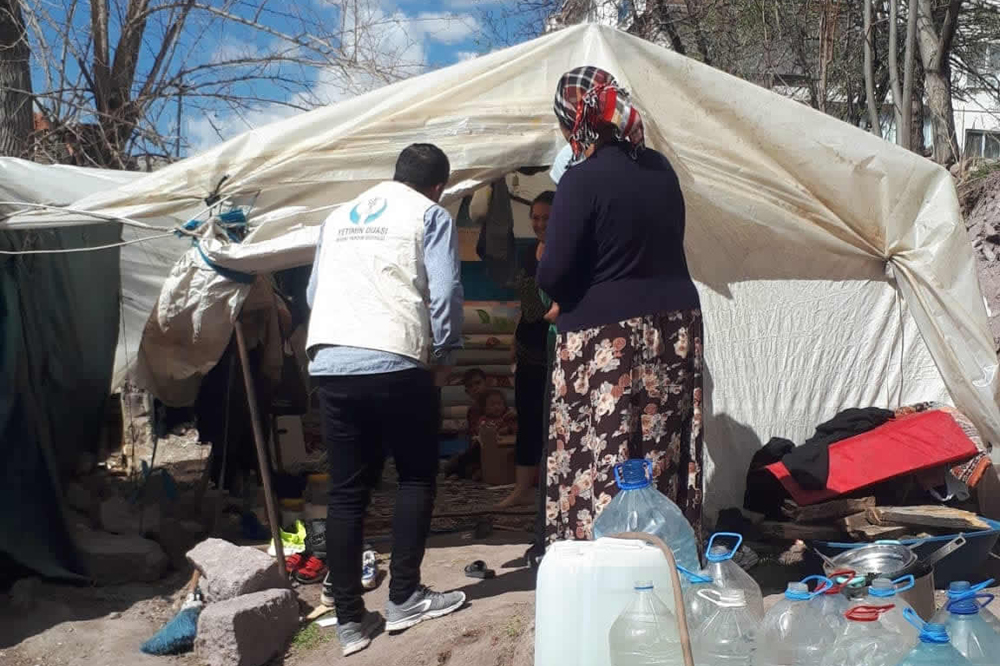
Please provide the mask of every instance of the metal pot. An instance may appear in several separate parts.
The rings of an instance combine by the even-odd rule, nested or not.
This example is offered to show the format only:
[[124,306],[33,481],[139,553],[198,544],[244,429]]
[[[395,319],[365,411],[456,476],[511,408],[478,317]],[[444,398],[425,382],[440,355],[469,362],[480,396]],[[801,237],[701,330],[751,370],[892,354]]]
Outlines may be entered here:
[[911,574],[914,578],[914,587],[899,593],[901,597],[910,604],[921,617],[928,621],[935,611],[933,567],[941,560],[966,544],[965,536],[960,535],[921,560],[913,550],[923,542],[907,546],[897,542],[878,542],[847,550],[832,558],[824,558],[824,570],[828,576],[839,570],[852,570],[865,577],[869,583],[876,577],[884,577],[894,580]]

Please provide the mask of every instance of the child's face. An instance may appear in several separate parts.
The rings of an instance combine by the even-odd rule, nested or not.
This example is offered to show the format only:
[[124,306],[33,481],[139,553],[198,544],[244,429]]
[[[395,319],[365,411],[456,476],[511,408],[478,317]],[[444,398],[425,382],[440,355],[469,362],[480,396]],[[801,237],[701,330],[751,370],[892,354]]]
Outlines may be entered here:
[[474,376],[465,382],[465,389],[468,395],[472,397],[478,396],[485,389],[485,381],[483,377],[479,376]]
[[491,395],[486,401],[484,408],[485,414],[490,417],[497,418],[502,417],[506,411],[506,406],[504,398],[499,395]]

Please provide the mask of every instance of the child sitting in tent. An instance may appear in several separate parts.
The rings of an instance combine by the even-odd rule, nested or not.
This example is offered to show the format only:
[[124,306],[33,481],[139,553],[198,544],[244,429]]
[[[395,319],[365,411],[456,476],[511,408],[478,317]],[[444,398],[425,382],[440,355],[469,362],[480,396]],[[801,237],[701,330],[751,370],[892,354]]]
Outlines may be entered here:
[[467,413],[467,419],[466,433],[470,448],[448,460],[443,469],[446,476],[455,478],[462,477],[472,479],[481,478],[479,441],[476,436],[478,432],[478,426],[482,413],[480,409],[480,396],[487,388],[487,377],[484,371],[478,368],[472,368],[465,372],[462,380],[466,393],[471,401]]
[[482,414],[477,423],[475,436],[478,440],[478,432],[483,427],[490,427],[495,429],[498,435],[504,436],[515,435],[517,431],[517,419],[515,411],[510,408],[502,391],[495,389],[488,389],[481,394],[479,401]]

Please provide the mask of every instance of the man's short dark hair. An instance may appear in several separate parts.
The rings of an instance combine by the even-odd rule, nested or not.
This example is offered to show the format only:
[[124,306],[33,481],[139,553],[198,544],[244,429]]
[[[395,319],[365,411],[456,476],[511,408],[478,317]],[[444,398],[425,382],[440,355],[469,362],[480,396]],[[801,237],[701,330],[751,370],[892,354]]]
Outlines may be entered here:
[[484,371],[478,368],[473,368],[466,371],[463,375],[463,384],[466,384],[470,382],[474,379],[479,378],[486,380],[487,376]]
[[400,182],[405,183],[421,191],[426,191],[440,185],[446,184],[450,176],[450,164],[448,158],[442,150],[433,144],[420,143],[410,145],[401,152],[397,160],[395,169],[394,180]]
[[555,191],[544,191],[536,196],[531,203],[532,208],[536,204],[541,203],[546,204],[550,206],[554,204]]

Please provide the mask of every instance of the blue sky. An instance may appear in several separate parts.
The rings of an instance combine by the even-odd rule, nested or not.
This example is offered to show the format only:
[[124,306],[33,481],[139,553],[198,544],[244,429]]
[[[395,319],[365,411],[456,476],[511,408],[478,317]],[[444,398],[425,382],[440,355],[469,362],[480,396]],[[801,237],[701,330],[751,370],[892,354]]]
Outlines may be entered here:
[[[196,70],[182,78],[186,87],[195,89],[184,96],[181,133],[184,156],[196,152],[253,127],[294,115],[301,109],[327,104],[376,88],[393,79],[442,67],[507,44],[511,39],[498,39],[490,27],[511,28],[515,20],[496,20],[514,7],[517,0],[299,0],[292,4],[278,4],[281,0],[199,0],[206,6],[223,9],[239,18],[236,22],[199,9],[191,12],[167,72],[172,76],[181,70]],[[34,87],[37,94],[56,89],[73,90],[62,94],[63,111],[54,115],[70,121],[91,122],[84,110],[74,119],[64,111],[91,103],[79,94],[86,85],[72,56],[62,62],[51,45],[60,44],[59,30],[70,22],[70,51],[92,59],[89,13],[85,5],[68,17],[75,0],[25,0],[30,25],[39,25],[50,50],[47,59],[43,40],[33,39]],[[285,37],[307,35],[307,44],[336,44],[344,37],[340,26],[361,25],[362,40],[357,49],[360,66],[330,64],[329,49],[290,44]],[[155,56],[171,15],[159,11],[149,22],[140,58],[137,91]],[[150,123],[162,136],[177,137],[176,94],[173,87],[149,109]],[[255,75],[243,80],[253,67],[218,66],[236,59],[264,59],[275,52],[288,55],[282,65],[268,65],[267,75]],[[128,0],[110,0],[113,45],[117,43],[119,17]],[[170,0],[152,0],[151,6],[181,4]],[[230,81],[223,87],[213,84],[222,77]],[[51,109],[53,97],[42,97]],[[375,67],[382,75],[370,74]],[[313,62],[303,66],[303,58]]]

